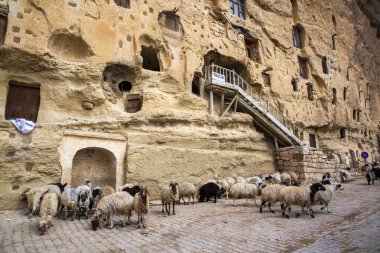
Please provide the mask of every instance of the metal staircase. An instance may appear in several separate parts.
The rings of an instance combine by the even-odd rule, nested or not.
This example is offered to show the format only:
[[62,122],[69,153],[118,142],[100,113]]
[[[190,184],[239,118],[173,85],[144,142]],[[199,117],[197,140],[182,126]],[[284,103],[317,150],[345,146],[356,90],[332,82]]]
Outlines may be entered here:
[[254,118],[254,124],[260,129],[268,135],[273,138],[282,146],[303,145],[303,142],[296,136],[301,133],[300,129],[296,126],[276,108],[268,101],[258,94],[254,93],[253,88],[233,70],[227,69],[213,64],[209,66],[205,66],[205,78],[206,80],[205,89],[210,91],[212,93],[220,93],[223,98],[230,102],[227,108],[223,108],[222,118],[233,105],[235,111],[238,109],[248,113]]

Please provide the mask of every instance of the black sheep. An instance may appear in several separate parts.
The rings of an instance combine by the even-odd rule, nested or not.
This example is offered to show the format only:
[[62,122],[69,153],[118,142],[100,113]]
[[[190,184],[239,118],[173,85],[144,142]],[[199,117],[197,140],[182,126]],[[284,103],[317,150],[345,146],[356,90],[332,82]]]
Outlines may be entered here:
[[373,171],[375,175],[375,179],[380,179],[380,167],[377,166],[373,168]]
[[131,187],[126,187],[123,189],[121,190],[127,192],[132,196],[136,195],[135,194],[140,192],[140,187],[138,186],[135,186]]
[[92,198],[90,198],[90,207],[89,205],[90,211],[93,207],[94,208],[97,196],[98,197],[100,193],[100,189],[101,188],[97,187],[93,189],[92,192]]
[[210,197],[214,197],[214,202],[215,204],[220,193],[220,189],[218,185],[216,183],[210,182],[208,183],[207,183],[202,186],[201,187],[199,191],[199,202],[203,202],[204,198],[207,198],[207,202],[209,201]]

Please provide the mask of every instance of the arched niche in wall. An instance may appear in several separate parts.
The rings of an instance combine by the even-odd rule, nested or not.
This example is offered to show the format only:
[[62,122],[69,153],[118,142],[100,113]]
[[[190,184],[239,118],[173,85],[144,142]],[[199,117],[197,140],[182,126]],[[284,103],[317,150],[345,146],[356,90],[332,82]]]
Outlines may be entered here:
[[123,97],[123,93],[132,91],[135,83],[136,75],[134,68],[124,64],[120,63],[113,63],[115,64],[110,64],[104,69],[101,82],[103,93],[107,100],[115,104],[118,98]]
[[158,22],[165,37],[167,37],[175,39],[182,40],[184,36],[184,30],[180,20],[180,17],[175,13],[179,10],[175,8],[174,10],[170,11],[165,11],[161,12],[158,16]]
[[110,151],[106,149],[95,147],[89,147],[77,151],[73,159],[72,166],[72,172],[71,185],[76,186],[84,183],[87,181],[91,181],[92,185],[101,187],[104,186],[109,185],[116,188],[116,158],[114,154]]
[[93,56],[94,54],[91,48],[87,43],[81,36],[73,33],[66,29],[57,29],[50,35],[47,46],[50,51],[62,58],[66,60],[73,61],[85,61],[89,57]]

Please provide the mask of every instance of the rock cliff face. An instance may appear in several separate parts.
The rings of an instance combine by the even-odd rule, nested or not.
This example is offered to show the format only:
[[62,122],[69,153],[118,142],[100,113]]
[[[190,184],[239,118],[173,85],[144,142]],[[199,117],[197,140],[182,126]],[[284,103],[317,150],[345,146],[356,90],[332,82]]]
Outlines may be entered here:
[[[181,0],[53,0],[0,0],[0,111],[5,112],[0,119],[0,201],[2,210],[20,207],[19,195],[25,188],[62,180],[75,184],[90,179],[94,185],[106,183],[118,187],[126,182],[141,183],[149,187],[154,197],[158,196],[158,184],[172,180],[199,183],[208,179],[236,175],[244,176],[271,172],[276,169],[273,153],[275,145],[272,139],[256,129],[252,116],[232,109],[221,120],[220,97],[216,93],[214,99],[214,114],[209,113],[210,95],[205,86],[204,66],[212,63],[234,70],[250,84],[257,94],[261,94],[302,130],[300,137],[308,146],[314,137],[316,146],[339,156],[342,164],[348,159],[357,161],[361,151],[368,151],[371,160],[378,157],[377,136],[380,117],[379,77],[380,45],[375,29],[361,9],[366,10],[367,2],[350,0],[318,1],[257,0],[253,1],[201,0],[192,2]],[[21,135],[10,122],[10,117],[37,117],[37,127],[28,135]],[[39,96],[30,96],[30,89],[38,92]],[[241,2],[239,6],[229,2]]]

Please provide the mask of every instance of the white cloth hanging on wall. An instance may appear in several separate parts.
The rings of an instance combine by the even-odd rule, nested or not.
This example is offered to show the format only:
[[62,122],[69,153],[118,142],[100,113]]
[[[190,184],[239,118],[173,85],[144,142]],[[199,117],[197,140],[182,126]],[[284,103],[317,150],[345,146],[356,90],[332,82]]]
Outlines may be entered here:
[[26,120],[22,118],[14,118],[16,119],[11,119],[11,122],[14,124],[18,131],[22,133],[23,134],[27,134],[31,132],[34,128],[36,124],[35,122]]

